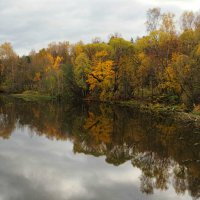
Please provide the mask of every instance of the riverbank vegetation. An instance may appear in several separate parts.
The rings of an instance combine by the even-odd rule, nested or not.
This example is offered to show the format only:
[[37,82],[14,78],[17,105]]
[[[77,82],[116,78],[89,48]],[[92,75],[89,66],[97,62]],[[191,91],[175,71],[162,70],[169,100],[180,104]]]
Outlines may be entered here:
[[71,44],[67,42],[52,43],[46,48],[42,49],[38,52],[32,51],[28,56],[18,56],[14,51],[10,43],[5,43],[0,46],[0,92],[5,93],[22,93],[26,91],[36,91],[40,94],[61,98],[65,97],[72,98],[79,98],[92,99],[104,101],[125,101],[134,99],[154,103],[159,103],[169,105],[182,105],[191,111],[195,108],[195,113],[199,113],[200,95],[200,13],[195,13],[188,11],[183,13],[176,24],[177,19],[173,13],[162,13],[159,8],[155,8],[147,10],[147,19],[146,23],[147,31],[147,35],[136,39],[125,40],[118,34],[111,35],[108,42],[103,42],[99,38],[95,38],[91,43],[85,44],[81,41],[75,44]]
[[24,91],[23,93],[19,94],[11,94],[11,96],[18,98],[20,98],[26,101],[35,101],[48,100],[52,100],[56,98],[54,97],[46,94],[42,94],[36,91]]

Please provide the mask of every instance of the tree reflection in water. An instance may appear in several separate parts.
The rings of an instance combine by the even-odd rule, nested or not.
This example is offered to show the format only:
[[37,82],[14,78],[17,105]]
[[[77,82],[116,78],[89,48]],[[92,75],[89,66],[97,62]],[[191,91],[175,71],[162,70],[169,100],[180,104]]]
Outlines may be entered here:
[[133,166],[138,168],[143,172],[140,178],[141,184],[141,191],[148,194],[152,194],[155,189],[166,190],[172,184],[177,194],[184,194],[187,190],[191,196],[196,199],[200,197],[200,144],[197,142],[200,141],[200,130],[191,125],[177,124],[170,118],[141,113],[135,109],[123,108],[116,106],[101,105],[95,104],[90,105],[86,104],[72,105],[65,103],[62,104],[53,102],[34,103],[17,100],[8,99],[4,97],[0,101],[0,137],[7,140],[11,135],[15,127],[22,127],[26,125],[39,135],[45,135],[48,139],[67,140],[72,141],[74,145],[73,149],[75,153],[83,153],[95,156],[106,155],[106,162],[117,166],[129,160],[130,160]]

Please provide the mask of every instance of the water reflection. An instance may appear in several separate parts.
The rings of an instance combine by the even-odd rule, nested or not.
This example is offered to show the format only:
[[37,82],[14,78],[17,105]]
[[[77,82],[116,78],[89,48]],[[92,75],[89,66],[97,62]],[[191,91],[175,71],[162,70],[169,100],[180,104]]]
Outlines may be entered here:
[[[200,130],[191,124],[187,125],[176,124],[169,118],[140,113],[132,109],[121,108],[116,106],[100,105],[96,104],[90,105],[83,104],[76,106],[68,104],[48,103],[33,103],[13,100],[3,97],[0,101],[0,137],[5,140],[0,140],[0,199],[134,199],[190,199],[189,195],[197,200],[200,196]],[[106,164],[104,160],[110,165]]]

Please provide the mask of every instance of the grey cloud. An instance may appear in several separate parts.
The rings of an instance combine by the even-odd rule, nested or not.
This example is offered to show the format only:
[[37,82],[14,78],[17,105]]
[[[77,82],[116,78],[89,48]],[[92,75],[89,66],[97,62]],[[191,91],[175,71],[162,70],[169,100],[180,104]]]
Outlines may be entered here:
[[[99,36],[106,40],[109,35],[115,32],[119,32],[127,39],[145,34],[145,27],[144,23],[147,9],[155,6],[159,6],[165,11],[167,10],[179,13],[184,9],[178,5],[188,6],[186,3],[180,3],[180,0],[173,1],[169,0],[160,1],[156,0],[149,1],[145,0],[78,0],[74,1],[66,0],[17,0],[19,1],[11,0],[0,0],[0,22],[1,26],[0,39],[0,43],[7,41],[11,42],[19,54],[27,53],[33,48],[37,50],[45,46],[50,42],[67,40],[71,42],[75,42],[82,40],[88,43],[94,36]],[[192,0],[195,6],[198,0]]]

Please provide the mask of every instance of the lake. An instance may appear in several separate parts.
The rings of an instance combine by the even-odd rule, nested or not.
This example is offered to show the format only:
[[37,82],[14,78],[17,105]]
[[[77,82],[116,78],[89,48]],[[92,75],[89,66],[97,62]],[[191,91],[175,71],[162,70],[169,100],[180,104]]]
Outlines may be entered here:
[[95,103],[79,103],[75,104],[50,102],[28,102],[4,97],[0,97],[0,200],[69,200],[161,200],[181,200],[198,199],[200,195],[200,130],[191,124],[178,124],[168,117],[138,112],[137,108],[131,108]]

